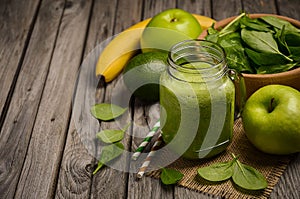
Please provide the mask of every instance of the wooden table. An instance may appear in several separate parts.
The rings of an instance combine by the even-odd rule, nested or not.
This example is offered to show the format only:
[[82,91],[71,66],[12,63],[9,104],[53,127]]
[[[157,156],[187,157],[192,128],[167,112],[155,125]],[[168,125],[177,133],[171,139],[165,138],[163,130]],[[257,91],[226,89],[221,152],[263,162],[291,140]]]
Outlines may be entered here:
[[[194,13],[211,17],[217,20],[238,14],[242,10],[252,13],[275,13],[291,17],[300,20],[300,5],[298,0],[247,0],[243,1],[227,0],[176,0],[163,0],[159,1],[149,0],[32,0],[25,1],[18,0],[0,0],[0,112],[0,198],[135,198],[213,198],[207,195],[176,186],[165,186],[157,179],[146,177],[137,181],[134,174],[120,171],[106,167],[93,176],[92,172],[97,162],[95,158],[88,151],[78,135],[75,122],[71,117],[73,113],[72,98],[76,85],[79,68],[85,57],[101,42],[107,38],[144,19],[151,17],[164,9],[178,7]],[[292,161],[271,194],[271,198],[300,198],[300,155]],[[145,134],[158,116],[158,104],[150,105],[141,104],[137,99],[133,104],[132,116],[134,121],[130,132],[134,135]],[[135,149],[139,142],[127,135],[123,142],[127,150]],[[113,82],[104,89],[102,95],[103,102],[110,102],[109,94],[116,84]],[[97,128],[102,129],[116,127],[116,122],[102,122]]]

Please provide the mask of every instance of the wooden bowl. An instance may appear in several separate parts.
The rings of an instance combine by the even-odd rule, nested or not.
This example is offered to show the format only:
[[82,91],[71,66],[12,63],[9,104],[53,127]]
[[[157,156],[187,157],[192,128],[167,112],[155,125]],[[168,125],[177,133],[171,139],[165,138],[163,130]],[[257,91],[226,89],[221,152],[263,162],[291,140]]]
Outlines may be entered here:
[[[243,73],[242,75],[244,76],[246,88],[247,96],[247,98],[254,92],[258,89],[266,85],[273,84],[280,84],[290,86],[300,91],[300,68],[296,68],[296,69],[284,72],[272,74],[249,74]],[[290,22],[291,23],[295,26],[299,28],[300,28],[300,21],[287,17],[278,15],[270,14],[249,14],[250,18],[258,18],[264,16],[272,16],[280,18]],[[236,16],[228,18],[227,18],[217,22],[214,27],[217,29],[225,26],[235,18]],[[207,35],[207,31],[205,31],[198,37],[201,39],[205,39],[203,38]]]

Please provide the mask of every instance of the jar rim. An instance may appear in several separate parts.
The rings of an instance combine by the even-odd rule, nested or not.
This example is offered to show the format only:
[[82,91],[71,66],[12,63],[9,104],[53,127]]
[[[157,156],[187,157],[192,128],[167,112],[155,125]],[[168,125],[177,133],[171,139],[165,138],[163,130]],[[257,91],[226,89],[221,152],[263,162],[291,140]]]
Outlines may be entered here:
[[[185,40],[178,43],[173,46],[169,52],[168,59],[168,65],[169,63],[168,72],[172,74],[170,70],[177,71],[189,74],[201,74],[202,77],[206,79],[218,79],[224,75],[227,71],[227,67],[225,57],[225,52],[223,48],[219,44],[209,41],[198,39],[191,40]],[[198,67],[193,64],[199,62],[206,63],[202,59],[207,59],[211,60],[206,62],[207,66],[202,64]],[[187,57],[194,57],[195,60],[190,61]],[[200,55],[201,60],[197,60]],[[214,73],[211,71],[218,71]],[[180,61],[184,61],[181,64]]]

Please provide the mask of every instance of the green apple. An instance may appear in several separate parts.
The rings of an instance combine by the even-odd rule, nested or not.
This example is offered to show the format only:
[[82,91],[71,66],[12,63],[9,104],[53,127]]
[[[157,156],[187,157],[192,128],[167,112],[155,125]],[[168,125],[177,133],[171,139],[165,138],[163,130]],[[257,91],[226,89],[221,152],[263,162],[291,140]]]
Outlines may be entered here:
[[281,154],[292,154],[290,153],[300,152],[300,92],[292,87],[281,85],[269,85],[261,88],[251,95],[246,103],[242,113],[242,117],[245,133],[252,144],[260,150],[267,153],[280,155]]
[[192,14],[181,9],[168,9],[154,16],[147,25],[142,35],[141,40],[141,47],[143,52],[154,50],[162,50],[167,51],[175,44],[181,41],[191,39],[195,39],[201,34],[202,30],[201,26],[197,20]]

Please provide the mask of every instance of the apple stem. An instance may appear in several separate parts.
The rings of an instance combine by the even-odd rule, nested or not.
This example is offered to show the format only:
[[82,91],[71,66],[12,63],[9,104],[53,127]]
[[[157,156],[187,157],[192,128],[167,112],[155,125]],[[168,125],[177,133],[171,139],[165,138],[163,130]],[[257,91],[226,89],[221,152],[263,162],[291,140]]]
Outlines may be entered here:
[[274,109],[273,105],[275,98],[272,98],[269,105],[268,112],[271,113]]
[[172,22],[176,22],[178,20],[176,18],[172,18],[171,21]]

